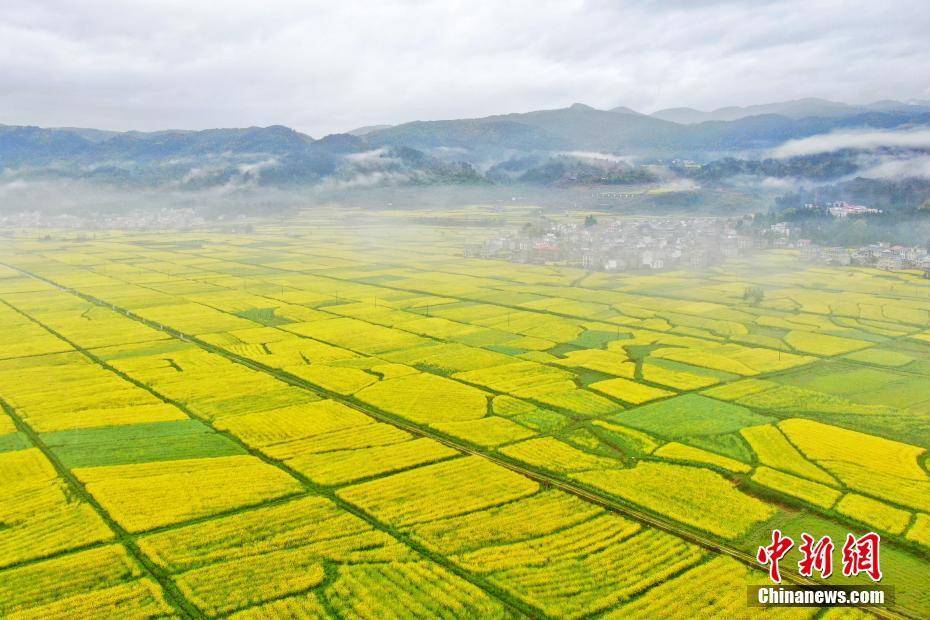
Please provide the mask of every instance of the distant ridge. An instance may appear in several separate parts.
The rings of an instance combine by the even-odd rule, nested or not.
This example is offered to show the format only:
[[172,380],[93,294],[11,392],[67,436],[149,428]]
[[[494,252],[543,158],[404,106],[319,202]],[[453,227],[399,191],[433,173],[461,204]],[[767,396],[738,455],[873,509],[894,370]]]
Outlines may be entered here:
[[355,129],[350,130],[344,133],[356,136],[363,136],[373,132],[390,128],[393,125],[387,124],[378,124],[374,125],[370,125],[359,127]]
[[628,107],[624,106],[619,106],[609,109],[610,112],[625,114],[639,115],[643,115],[643,114]]
[[930,112],[930,106],[925,102],[906,103],[893,100],[883,100],[864,105],[853,105],[817,98],[802,99],[741,107],[731,106],[721,108],[708,112],[686,107],[668,108],[651,113],[652,117],[684,124],[692,124],[710,121],[733,121],[752,116],[775,114],[794,119],[799,119],[812,117],[833,118],[858,115],[870,112]]
[[719,115],[738,118],[701,120],[707,113],[680,107],[666,118],[641,114],[624,107],[602,110],[578,102],[564,108],[490,116],[484,118],[410,122],[365,134],[364,139],[372,145],[401,145],[419,149],[449,148],[464,149],[475,154],[475,162],[492,151],[503,148],[526,151],[554,150],[593,150],[613,153],[666,156],[694,156],[699,153],[772,148],[786,140],[806,137],[847,127],[891,128],[909,124],[930,124],[930,107],[884,102],[866,106],[850,106],[817,100],[801,100],[744,108],[723,108]]

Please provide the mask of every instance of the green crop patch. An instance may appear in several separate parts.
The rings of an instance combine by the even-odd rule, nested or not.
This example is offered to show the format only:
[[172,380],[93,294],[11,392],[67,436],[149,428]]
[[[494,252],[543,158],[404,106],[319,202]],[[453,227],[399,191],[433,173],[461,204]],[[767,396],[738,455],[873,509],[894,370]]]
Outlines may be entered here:
[[769,423],[772,418],[755,413],[743,407],[719,401],[695,394],[687,394],[626,411],[612,417],[612,421],[656,435],[675,438],[697,435],[720,435],[737,431],[743,427]]
[[586,330],[571,343],[581,348],[590,349],[601,349],[605,347],[607,343],[617,340],[629,338],[628,334],[610,331],[596,330]]
[[271,307],[265,308],[254,308],[234,313],[239,317],[247,319],[266,326],[274,326],[294,322],[276,314],[276,308]]
[[232,441],[196,420],[181,420],[177,421],[60,431],[42,434],[41,438],[67,467],[92,467],[196,458],[227,456],[245,453],[243,449]]
[[16,432],[0,435],[0,453],[24,449],[32,447],[24,433]]
[[741,461],[745,463],[751,463],[753,455],[752,451],[745,441],[739,434],[735,432],[717,435],[693,435],[680,438],[684,443]]

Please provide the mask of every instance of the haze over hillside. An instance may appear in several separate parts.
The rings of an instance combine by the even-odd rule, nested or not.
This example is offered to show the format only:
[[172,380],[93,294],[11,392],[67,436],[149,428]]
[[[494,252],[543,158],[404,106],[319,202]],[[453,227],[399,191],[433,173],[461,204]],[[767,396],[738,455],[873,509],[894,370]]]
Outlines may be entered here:
[[0,126],[0,169],[6,179],[67,178],[135,187],[164,187],[191,189],[253,185],[285,187],[326,184],[337,187],[448,183],[498,183],[517,179],[533,183],[563,180],[596,183],[634,183],[649,180],[651,175],[633,164],[688,159],[706,163],[730,156],[759,160],[784,143],[844,131],[904,131],[930,126],[930,106],[887,102],[856,106],[811,99],[741,108],[726,108],[707,115],[735,118],[697,122],[672,121],[658,116],[687,116],[682,112],[647,115],[622,107],[604,111],[579,103],[563,108],[458,120],[416,121],[393,126],[372,126],[317,139],[281,125],[196,131],[116,132],[82,128],[43,128],[23,126]]

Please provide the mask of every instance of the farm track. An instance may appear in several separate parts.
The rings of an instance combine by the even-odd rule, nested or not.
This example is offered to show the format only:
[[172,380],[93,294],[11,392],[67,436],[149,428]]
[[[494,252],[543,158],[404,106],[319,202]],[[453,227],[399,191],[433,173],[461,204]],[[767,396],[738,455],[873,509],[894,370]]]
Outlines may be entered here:
[[[286,383],[343,404],[371,417],[421,437],[426,437],[464,453],[480,457],[543,485],[561,490],[603,508],[679,537],[714,553],[726,555],[756,570],[763,570],[753,555],[739,548],[700,534],[675,522],[620,502],[610,497],[475,448],[362,403],[357,400],[318,387],[294,375],[241,356],[164,325],[144,318],[131,311],[11,265],[0,263],[25,275],[37,279],[94,304],[113,310],[133,320],[256,371],[270,375]],[[921,618],[916,613],[896,605],[884,607],[867,607],[870,612],[881,618]],[[789,569],[782,569],[783,579],[796,585],[819,585],[817,581],[806,578]],[[237,443],[266,462],[270,459],[235,437]],[[352,506],[351,513],[364,515],[366,522],[372,518]],[[304,475],[295,472],[295,477],[315,487]],[[285,465],[279,464],[284,470],[291,470]],[[429,558],[436,555],[426,550]],[[530,616],[540,617],[538,612]],[[443,558],[446,567],[449,562]],[[458,568],[455,574],[462,574]]]

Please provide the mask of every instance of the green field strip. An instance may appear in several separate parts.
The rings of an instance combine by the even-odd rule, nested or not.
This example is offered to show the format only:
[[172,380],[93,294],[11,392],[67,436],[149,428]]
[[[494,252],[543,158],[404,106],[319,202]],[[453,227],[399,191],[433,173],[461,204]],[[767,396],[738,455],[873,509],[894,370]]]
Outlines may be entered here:
[[42,439],[58,456],[64,465],[70,468],[131,464],[157,461],[226,456],[246,453],[240,447],[196,420],[149,423],[59,431],[41,434]]
[[[761,415],[770,416],[779,420],[785,420],[799,418],[813,420],[848,430],[867,434],[897,442],[908,443],[901,435],[888,431],[887,418],[894,417],[907,420],[907,414],[898,413],[893,416],[889,415],[880,416],[885,419],[880,423],[870,424],[874,421],[867,418],[855,420],[864,426],[854,426],[849,423],[849,418],[840,413],[811,411],[791,412],[754,405],[740,405],[738,402],[699,392],[699,395],[716,400],[722,403],[737,404]],[[762,379],[777,378],[778,374],[755,377]],[[778,371],[779,374],[787,371]]]
[[24,449],[32,447],[26,435],[19,431],[10,433],[0,436],[0,453]]

